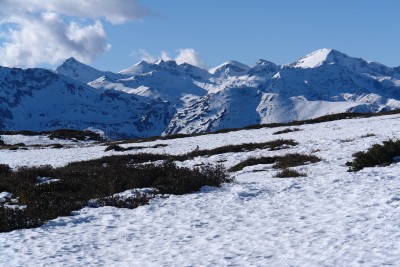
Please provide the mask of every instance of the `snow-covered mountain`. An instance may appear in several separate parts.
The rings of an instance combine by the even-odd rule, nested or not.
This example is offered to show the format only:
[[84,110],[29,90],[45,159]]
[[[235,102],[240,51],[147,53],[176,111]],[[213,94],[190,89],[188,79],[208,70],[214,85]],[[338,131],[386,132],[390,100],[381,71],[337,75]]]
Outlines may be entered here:
[[89,85],[95,88],[114,89],[137,95],[153,98],[160,98],[164,100],[173,101],[188,95],[202,96],[208,93],[206,90],[195,83],[206,83],[211,76],[207,71],[188,64],[179,65],[174,61],[163,61],[161,60],[155,63],[150,63],[142,61],[130,68],[121,71],[118,76],[105,75],[89,83]]
[[157,99],[149,99],[115,90],[96,89],[62,75],[58,75],[49,70],[41,69],[30,69],[24,70],[20,69],[0,68],[0,129],[5,130],[34,130],[38,131],[65,128],[77,129],[96,128],[105,131],[110,138],[120,138],[124,137],[157,135],[161,134],[167,125],[174,111],[168,103]]
[[76,59],[72,57],[65,60],[64,63],[57,67],[55,71],[57,73],[68,77],[72,79],[77,80],[83,83],[87,83],[96,79],[104,76],[108,77],[117,78],[120,76],[108,71],[100,71],[94,68],[84,64],[76,60]]
[[335,50],[329,49],[321,49],[310,54],[291,64],[279,66],[264,60],[259,60],[255,66],[239,76],[231,75],[222,80],[214,78],[216,82],[214,88],[205,96],[198,99],[192,105],[181,108],[168,127],[165,133],[186,133],[217,130],[228,127],[242,127],[250,124],[283,122],[313,118],[328,114],[351,111],[360,112],[377,112],[400,108],[400,82],[397,70],[380,64],[350,57]]
[[247,74],[247,73],[251,68],[248,66],[239,62],[235,61],[229,61],[209,70],[210,73],[217,77],[222,77],[237,76],[241,76]]
[[79,129],[90,127],[100,128],[113,137],[131,137],[166,134],[203,132],[262,123],[282,122],[312,118],[328,114],[350,111],[359,112],[379,112],[400,108],[400,68],[391,68],[381,64],[351,57],[333,49],[321,49],[307,55],[292,63],[281,66],[261,59],[253,67],[234,61],[229,61],[209,70],[199,68],[186,63],[178,64],[174,61],[140,62],[117,73],[97,70],[72,58],[68,59],[53,72],[39,69],[30,69],[26,70],[1,68],[0,75],[0,129],[21,129],[40,130],[64,127]]

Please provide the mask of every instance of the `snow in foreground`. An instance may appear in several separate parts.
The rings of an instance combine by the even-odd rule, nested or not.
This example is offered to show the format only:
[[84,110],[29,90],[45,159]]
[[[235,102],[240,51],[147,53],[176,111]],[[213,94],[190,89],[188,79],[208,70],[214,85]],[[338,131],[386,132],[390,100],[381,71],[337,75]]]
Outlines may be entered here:
[[[282,154],[292,152],[313,153],[321,158],[322,162],[296,168],[302,172],[306,172],[309,177],[290,179],[273,178],[276,171],[265,165],[251,166],[236,174],[236,183],[226,185],[220,189],[206,188],[200,193],[152,200],[150,205],[131,210],[107,207],[82,209],[73,216],[56,219],[37,229],[21,230],[0,234],[0,266],[205,266],[370,266],[397,265],[400,260],[400,212],[400,165],[396,164],[386,167],[367,168],[357,173],[348,173],[345,164],[354,152],[367,149],[373,144],[392,138],[400,138],[400,115],[365,119],[340,121],[301,126],[302,131],[279,135],[271,134],[281,129],[264,129],[165,141],[168,147],[146,150],[157,152],[162,149],[171,154],[184,153],[199,145],[202,149],[243,142],[259,142],[281,138],[292,138],[301,144],[297,147],[283,151],[260,151],[214,156],[207,159],[198,158],[182,164],[188,165],[225,160],[224,164],[229,167],[250,156]],[[29,163],[26,155],[31,151],[9,152],[0,156],[0,163],[6,163],[22,154],[20,164]],[[89,147],[91,157],[101,156],[104,147]],[[57,151],[66,154],[65,161],[53,165],[66,164],[72,157],[73,149]],[[54,150],[41,150],[46,157]],[[367,134],[375,134],[375,136],[361,137]]]

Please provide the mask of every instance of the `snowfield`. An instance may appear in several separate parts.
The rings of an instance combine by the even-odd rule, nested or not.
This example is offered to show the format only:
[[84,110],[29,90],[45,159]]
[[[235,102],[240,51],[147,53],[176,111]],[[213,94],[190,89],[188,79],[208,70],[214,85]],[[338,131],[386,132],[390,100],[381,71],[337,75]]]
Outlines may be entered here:
[[[204,158],[200,157],[179,164],[186,166],[192,166],[203,163],[222,163],[228,168],[250,157],[280,155],[295,153],[313,154],[321,158],[320,162],[294,168],[299,171],[306,173],[308,177],[287,179],[273,178],[277,172],[268,165],[256,165],[231,174],[236,178],[235,183],[225,185],[221,188],[204,188],[201,192],[188,195],[152,199],[149,205],[132,210],[109,207],[95,208],[86,208],[69,217],[62,217],[51,221],[39,228],[0,234],[0,266],[269,266],[370,266],[397,265],[400,261],[400,164],[394,164],[387,167],[366,168],[356,173],[349,173],[345,163],[352,159],[352,154],[358,151],[364,151],[374,144],[390,139],[400,139],[400,114],[364,119],[354,119],[299,126],[300,131],[277,135],[272,134],[287,127],[258,129],[136,144],[127,144],[123,146],[148,146],[149,148],[124,153],[148,152],[153,153],[184,154],[197,148],[209,149],[231,144],[268,141],[283,138],[296,140],[300,145],[279,151],[260,150],[238,153],[228,153]],[[0,150],[0,161],[13,167],[46,164],[61,166],[69,162],[97,158],[122,152],[104,152],[105,145],[84,144],[62,149],[34,149],[14,151]],[[166,144],[166,147],[152,148],[155,144]]]

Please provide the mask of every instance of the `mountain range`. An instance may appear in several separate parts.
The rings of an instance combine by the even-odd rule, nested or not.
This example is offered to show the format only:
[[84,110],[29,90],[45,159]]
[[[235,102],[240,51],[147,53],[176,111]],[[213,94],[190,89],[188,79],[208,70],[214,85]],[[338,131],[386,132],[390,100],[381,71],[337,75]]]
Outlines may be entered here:
[[97,70],[72,58],[68,59],[55,70],[39,69],[24,69],[0,67],[0,130],[30,130],[39,131],[63,128],[80,129],[98,129],[104,131],[109,138],[113,139],[214,131],[226,128],[236,128],[255,124],[293,121],[313,118],[328,114],[344,112],[381,112],[400,108],[400,67],[393,68],[374,62],[352,57],[332,49],[320,49],[305,56],[293,63],[280,66],[265,60],[260,60],[251,67],[233,60],[211,69],[203,69],[186,63],[178,64],[174,61],[140,62],[117,73]]

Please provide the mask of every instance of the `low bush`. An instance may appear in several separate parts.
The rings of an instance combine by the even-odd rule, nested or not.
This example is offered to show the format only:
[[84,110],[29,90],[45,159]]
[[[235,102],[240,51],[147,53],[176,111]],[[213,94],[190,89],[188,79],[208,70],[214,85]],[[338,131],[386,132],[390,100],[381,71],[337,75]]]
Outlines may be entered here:
[[156,144],[150,147],[151,148],[157,148],[166,147],[169,145],[165,144]]
[[38,227],[43,224],[38,220],[28,215],[28,212],[24,209],[14,209],[6,208],[0,205],[0,232],[8,232],[17,229]]
[[[86,205],[90,199],[99,199],[101,205],[108,205],[131,208],[147,203],[149,195],[125,200],[115,197],[109,197],[121,192],[135,188],[154,188],[161,194],[185,194],[197,191],[204,186],[219,186],[223,183],[233,181],[221,166],[207,166],[191,169],[177,166],[167,159],[163,164],[156,165],[151,163],[147,164],[138,164],[145,162],[169,158],[163,155],[140,154],[136,155],[111,156],[95,160],[72,163],[60,168],[52,168],[48,166],[33,168],[22,168],[14,172],[7,172],[0,177],[0,191],[12,192],[19,202],[18,204],[27,206],[22,210],[9,210],[0,206],[0,213],[5,215],[0,217],[0,232],[9,231],[14,229],[36,227],[51,219],[61,216],[70,215],[72,210],[78,210]],[[59,181],[45,184],[37,184],[37,177],[50,177]]]
[[11,167],[9,165],[5,164],[0,164],[0,177],[4,175],[7,175],[11,173],[12,171]]
[[315,163],[321,160],[314,155],[294,154],[288,154],[283,156],[266,157],[254,158],[250,158],[230,168],[229,171],[232,172],[239,171],[248,166],[252,166],[260,164],[274,164],[272,167],[276,169],[286,169],[290,167],[301,166],[310,163]]
[[259,149],[279,150],[280,149],[298,145],[298,143],[291,139],[287,140],[288,139],[280,139],[276,140],[262,143],[247,143],[236,145],[231,145],[220,147],[214,149],[208,150],[195,150],[191,152],[186,155],[188,159],[200,156],[209,156],[221,154],[226,153],[234,153],[252,151]]
[[274,164],[278,159],[278,157],[261,157],[259,158],[252,158],[246,159],[246,160],[235,165],[229,169],[229,172],[234,172],[239,171],[248,166],[252,166],[262,164]]
[[347,138],[345,139],[341,139],[340,142],[345,143],[352,142],[356,139],[351,138]]
[[279,131],[273,133],[273,135],[277,135],[287,133],[299,131],[301,131],[301,129],[297,128],[289,128]]
[[309,155],[294,153],[296,154],[289,154],[279,157],[275,164],[274,163],[273,168],[282,169],[287,169],[287,168],[299,166],[311,163],[315,163],[320,161],[321,160],[317,157],[313,155]]
[[305,177],[306,175],[306,174],[298,172],[298,171],[286,168],[280,172],[275,175],[275,177],[280,178],[290,178],[301,177]]
[[156,188],[161,194],[171,194],[180,195],[194,192],[199,191],[201,187],[206,186],[213,186],[218,187],[223,183],[230,182],[231,180],[226,173],[222,166],[212,167],[208,165],[199,167],[192,170],[185,168],[176,168],[174,163],[168,162],[164,165],[165,172],[154,180],[152,187]]
[[140,206],[148,204],[150,199],[153,196],[151,195],[146,194],[142,193],[144,194],[140,194],[124,198],[125,197],[116,196],[104,197],[90,202],[90,206],[93,207],[97,207],[95,208],[106,206],[111,206],[119,208],[123,208],[132,209],[136,208]]
[[347,162],[347,166],[349,167],[349,171],[357,171],[361,170],[366,167],[382,166],[386,166],[391,164],[395,162],[395,158],[400,156],[400,140],[390,140],[382,142],[384,144],[375,144],[365,152],[358,152],[353,155],[354,159],[350,162]]
[[116,144],[110,144],[112,145],[107,146],[105,150],[105,152],[113,150],[114,151],[126,151],[126,149],[125,148],[120,146]]
[[104,141],[104,140],[100,135],[100,134],[90,131],[85,131],[66,129],[59,129],[61,130],[57,130],[48,132],[42,132],[44,133],[48,133],[50,139],[60,139],[69,140],[86,141],[90,141],[88,140],[95,141]]
[[376,135],[372,133],[368,133],[366,134],[361,136],[361,138],[366,138],[376,136]]
[[37,177],[55,177],[55,170],[51,166],[47,165],[36,167],[29,167],[31,168],[24,167],[20,168],[16,171],[12,172],[8,165],[3,165],[6,171],[0,176],[0,192],[6,191],[11,192],[15,194],[19,192],[23,187],[34,185],[37,181]]
[[53,147],[51,148],[60,149],[64,147],[62,144],[55,144],[51,146]]
[[[133,150],[147,148],[142,146],[130,147],[123,147],[117,144],[112,144],[106,147],[105,152],[113,150],[114,151],[120,152]],[[159,147],[158,144],[156,148]]]

